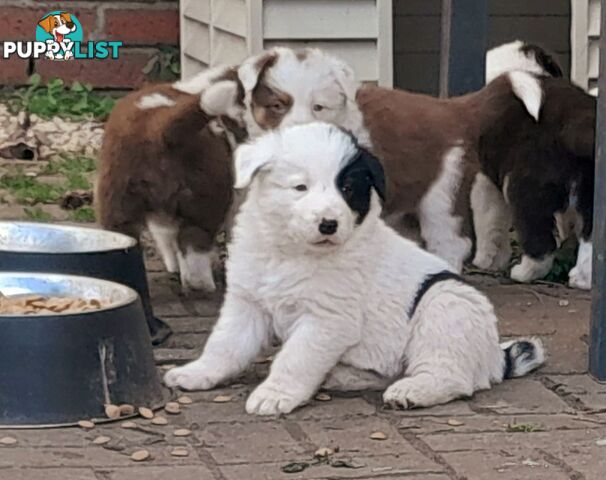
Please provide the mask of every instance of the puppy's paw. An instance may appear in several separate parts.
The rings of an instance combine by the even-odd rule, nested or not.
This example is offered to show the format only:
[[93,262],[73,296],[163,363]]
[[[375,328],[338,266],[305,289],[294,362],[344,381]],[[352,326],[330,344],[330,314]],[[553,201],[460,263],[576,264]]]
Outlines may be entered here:
[[304,401],[297,399],[295,395],[278,386],[268,385],[265,382],[256,388],[249,397],[246,403],[246,410],[248,414],[267,415],[273,415],[286,414],[291,412]]
[[442,392],[436,391],[436,387],[434,383],[418,377],[411,377],[399,380],[387,388],[383,396],[383,402],[387,405],[397,409],[410,409],[415,407],[430,406],[434,405],[438,403],[443,403],[443,399],[441,398]]
[[569,287],[584,290],[591,290],[592,283],[591,276],[591,272],[588,273],[582,270],[584,269],[578,267],[574,267],[569,273],[569,283],[568,281]]
[[491,255],[487,253],[478,251],[475,256],[472,262],[473,265],[483,270],[490,270],[493,264],[494,259],[494,255]]
[[190,364],[180,367],[173,368],[166,373],[164,377],[164,384],[172,388],[178,387],[185,390],[208,390],[213,388],[218,383],[217,379],[208,374],[208,369],[195,362],[190,363]]

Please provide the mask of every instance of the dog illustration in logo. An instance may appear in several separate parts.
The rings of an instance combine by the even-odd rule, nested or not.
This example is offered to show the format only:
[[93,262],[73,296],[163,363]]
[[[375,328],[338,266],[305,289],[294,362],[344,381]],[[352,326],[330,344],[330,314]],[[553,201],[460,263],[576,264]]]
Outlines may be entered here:
[[[72,21],[71,14],[63,12],[49,15],[38,22],[38,25],[49,34],[53,36],[54,42],[60,45],[63,43],[70,43],[71,39],[65,37],[77,30],[77,25]],[[73,58],[73,52],[59,48],[57,52],[54,52],[50,50],[46,52],[46,56],[50,59],[55,60],[68,60]],[[53,41],[48,39],[47,43],[51,43]]]

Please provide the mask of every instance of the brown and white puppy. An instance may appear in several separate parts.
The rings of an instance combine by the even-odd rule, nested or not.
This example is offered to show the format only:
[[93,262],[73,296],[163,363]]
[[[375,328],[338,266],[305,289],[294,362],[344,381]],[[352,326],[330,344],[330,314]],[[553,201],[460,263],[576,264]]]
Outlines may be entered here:
[[481,136],[479,148],[482,170],[476,181],[471,197],[478,245],[474,263],[481,267],[502,267],[508,263],[511,252],[509,245],[509,227],[513,225],[523,251],[522,261],[511,269],[511,278],[522,283],[545,277],[551,269],[555,252],[561,242],[574,235],[579,241],[577,265],[569,273],[569,286],[584,289],[591,289],[592,227],[595,158],[594,152],[596,99],[566,79],[524,74],[538,87],[533,95],[537,98],[539,109],[534,119],[521,109],[497,99],[493,104],[500,117]]
[[143,228],[148,227],[169,272],[179,272],[183,287],[215,291],[212,270],[214,238],[222,226],[232,201],[231,151],[233,143],[242,139],[241,118],[242,108],[242,94],[233,68],[221,67],[206,72],[186,82],[146,87],[121,99],[107,121],[100,161],[96,198],[99,221],[103,227],[139,238]]
[[[350,131],[383,162],[387,179],[387,199],[384,210],[388,221],[401,232],[406,232],[410,218],[416,219],[426,248],[449,262],[456,271],[461,271],[464,262],[471,252],[473,236],[469,200],[471,185],[479,169],[478,150],[480,134],[487,125],[484,121],[493,110],[493,98],[503,96],[513,105],[524,106],[528,96],[517,80],[526,81],[516,75],[506,76],[477,93],[453,99],[440,99],[393,89],[360,85],[347,65],[325,53],[312,49],[301,52],[278,48],[250,59],[239,68],[238,75],[244,87],[247,129],[251,134],[283,126],[319,120],[336,124]],[[531,111],[535,106],[526,104],[526,110]]]

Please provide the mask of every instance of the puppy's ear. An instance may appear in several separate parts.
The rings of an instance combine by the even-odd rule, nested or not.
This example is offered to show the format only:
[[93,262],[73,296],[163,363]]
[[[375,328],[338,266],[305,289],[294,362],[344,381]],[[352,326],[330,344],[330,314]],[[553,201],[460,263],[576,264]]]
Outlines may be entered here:
[[332,70],[337,82],[343,91],[348,100],[355,101],[356,95],[359,88],[359,83],[355,78],[354,70],[346,63],[340,59],[327,55],[327,59],[329,60]]
[[245,91],[250,91],[254,89],[263,73],[266,69],[273,65],[277,58],[278,52],[274,50],[270,50],[253,57],[249,58],[242,63],[238,70],[238,76]]
[[71,14],[69,13],[61,13],[61,17],[67,22],[71,22]]
[[386,180],[384,170],[379,160],[367,150],[360,148],[360,157],[367,166],[373,186],[382,201],[386,201]]
[[234,158],[235,178],[234,189],[242,189],[248,187],[251,183],[255,175],[262,169],[268,166],[271,160],[271,152],[266,148],[264,148],[264,143],[265,137],[256,142],[251,144],[245,144],[241,145],[236,149]]
[[244,112],[243,95],[241,87],[237,81],[227,80],[222,80],[210,86],[201,93],[200,100],[200,106],[203,111],[212,116],[226,116],[241,124]]
[[53,28],[53,17],[54,16],[50,15],[45,18],[42,19],[38,24],[40,27],[44,29],[47,33],[51,33]]

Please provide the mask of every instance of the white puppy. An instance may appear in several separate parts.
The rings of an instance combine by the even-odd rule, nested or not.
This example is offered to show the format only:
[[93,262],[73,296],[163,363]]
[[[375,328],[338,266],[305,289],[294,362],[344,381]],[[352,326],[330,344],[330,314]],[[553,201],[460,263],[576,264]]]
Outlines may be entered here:
[[287,413],[310,400],[319,387],[349,390],[387,387],[383,401],[397,407],[430,406],[474,393],[506,378],[522,375],[543,363],[543,350],[539,340],[514,341],[500,347],[493,307],[485,296],[453,274],[447,263],[394,233],[380,218],[381,200],[385,194],[385,181],[379,161],[357,145],[352,137],[333,125],[314,123],[268,134],[236,150],[236,188],[251,187],[237,217],[227,263],[227,291],[220,317],[199,360],[169,371],[164,378],[167,385],[187,389],[210,389],[244,371],[275,335],[284,343],[266,380],[248,397],[246,412],[266,415]]

